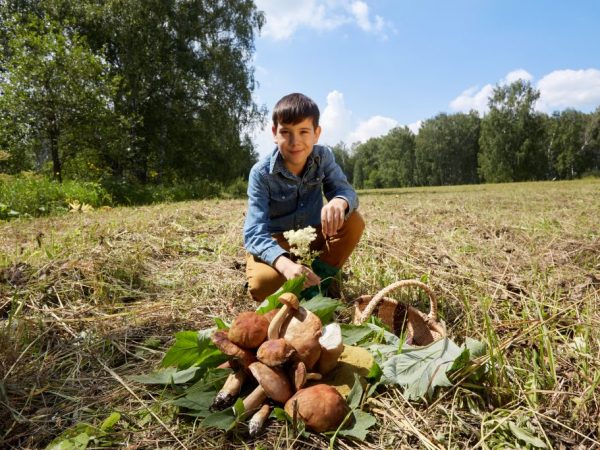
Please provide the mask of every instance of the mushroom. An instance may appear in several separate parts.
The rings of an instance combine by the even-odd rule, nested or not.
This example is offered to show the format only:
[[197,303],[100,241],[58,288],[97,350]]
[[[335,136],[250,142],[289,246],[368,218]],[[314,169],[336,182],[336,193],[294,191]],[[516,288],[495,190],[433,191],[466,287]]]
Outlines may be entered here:
[[263,316],[269,323],[269,325],[272,321],[272,320],[281,309],[282,308],[275,308],[263,314]]
[[251,418],[248,425],[249,429],[249,433],[251,437],[255,437],[259,432],[262,428],[268,416],[270,411],[270,407],[268,404],[264,404]]
[[216,347],[223,353],[239,360],[243,368],[247,368],[252,363],[256,361],[256,357],[253,353],[237,345],[230,340],[227,332],[223,330],[214,332],[211,338]]
[[286,412],[290,417],[294,416],[295,409],[300,419],[302,419],[308,429],[317,432],[322,432],[335,430],[339,427],[350,410],[345,400],[338,392],[335,388],[324,384],[319,384],[306,388],[304,388],[295,393],[285,404],[284,408]]
[[299,309],[299,301],[296,295],[292,293],[284,293],[278,299],[283,305],[279,311],[271,321],[268,327],[268,339],[278,339],[280,336],[280,331],[281,327],[290,314]]
[[262,342],[266,339],[269,322],[264,316],[252,311],[248,311],[239,314],[232,323],[228,333],[229,339],[235,344],[246,349],[254,349],[259,347]]
[[280,338],[281,339],[271,339],[264,342],[257,350],[257,357],[259,361],[271,367],[280,366],[289,360],[296,352],[294,348],[284,339]]
[[249,412],[255,410],[261,406],[268,397],[280,403],[285,403],[293,394],[291,385],[285,373],[280,368],[272,368],[260,362],[254,362],[249,367],[250,371],[259,384],[243,401],[245,411]]
[[238,396],[246,377],[246,370],[250,364],[256,361],[256,357],[250,351],[240,348],[229,340],[227,332],[222,330],[214,332],[211,338],[216,347],[222,352],[235,359],[229,360],[229,365],[234,371],[227,378],[222,388],[217,394],[210,408],[222,409],[230,405]]
[[322,323],[318,316],[302,307],[297,310],[282,324],[279,336],[283,338],[295,348],[298,355],[298,359],[306,364],[307,369],[310,370],[314,367],[319,358],[321,351],[321,347],[319,343],[319,338],[322,332]]
[[323,327],[322,336],[318,339],[321,347],[321,353],[317,365],[317,370],[320,374],[325,375],[335,368],[338,362],[338,358],[342,353],[344,349],[340,325],[334,322]]
[[293,375],[294,387],[296,391],[300,390],[304,386],[307,381],[312,380],[321,380],[323,376],[319,373],[310,373],[308,372],[304,363],[300,361],[293,367]]

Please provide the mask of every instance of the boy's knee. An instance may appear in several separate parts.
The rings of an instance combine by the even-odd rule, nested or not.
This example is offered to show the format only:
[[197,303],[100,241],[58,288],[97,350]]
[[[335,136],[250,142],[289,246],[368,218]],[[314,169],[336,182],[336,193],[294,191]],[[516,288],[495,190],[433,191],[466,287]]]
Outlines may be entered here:
[[347,233],[353,238],[357,243],[364,231],[365,227],[365,223],[363,218],[358,211],[354,211],[347,219],[347,225],[348,229]]

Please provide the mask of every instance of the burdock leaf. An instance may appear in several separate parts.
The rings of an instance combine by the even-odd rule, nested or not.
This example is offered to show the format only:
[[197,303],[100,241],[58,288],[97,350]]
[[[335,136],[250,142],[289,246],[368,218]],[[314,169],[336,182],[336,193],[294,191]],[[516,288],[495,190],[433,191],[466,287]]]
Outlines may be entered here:
[[211,427],[220,429],[225,431],[229,431],[235,426],[236,422],[236,418],[232,408],[228,408],[224,410],[207,415],[201,423],[201,426],[207,428]]
[[366,325],[340,324],[342,335],[343,341],[345,345],[354,345],[364,340],[374,333],[372,329]]
[[343,305],[340,301],[327,297],[325,297],[319,294],[307,301],[302,301],[300,304],[301,306],[310,311],[316,315],[320,318],[323,324],[331,322],[333,315],[335,310]]
[[172,347],[168,350],[161,362],[162,367],[176,366],[180,369],[185,369],[193,365],[200,366],[211,366],[218,365],[219,362],[223,362],[226,358],[216,347],[212,342],[208,330],[200,332],[192,331],[183,331],[175,334],[176,340]]
[[273,309],[277,308],[281,306],[281,304],[278,299],[284,293],[290,292],[294,294],[299,297],[301,291],[302,291],[304,282],[305,280],[305,276],[301,276],[286,281],[279,290],[265,299],[259,306],[256,311],[256,312],[260,314],[264,314]]
[[354,373],[354,384],[351,390],[348,394],[347,399],[348,404],[351,409],[355,409],[359,406],[363,393],[363,388],[361,383],[360,378],[357,373]]
[[344,436],[348,437],[352,437],[359,440],[365,440],[368,433],[369,428],[376,424],[376,418],[373,416],[363,411],[357,410],[353,410],[352,426],[349,428],[340,430],[338,434]]
[[461,350],[456,344],[446,337],[425,347],[405,347],[402,353],[391,357],[382,364],[383,375],[382,380],[388,384],[397,384],[406,387],[405,394],[411,399],[415,399],[433,395],[435,388],[439,386],[452,386],[445,373],[456,358],[460,356]]
[[187,369],[179,371],[173,367],[168,367],[170,368],[163,369],[147,374],[130,377],[133,380],[143,384],[159,384],[163,385],[180,384],[186,383],[195,377],[199,367],[191,367]]

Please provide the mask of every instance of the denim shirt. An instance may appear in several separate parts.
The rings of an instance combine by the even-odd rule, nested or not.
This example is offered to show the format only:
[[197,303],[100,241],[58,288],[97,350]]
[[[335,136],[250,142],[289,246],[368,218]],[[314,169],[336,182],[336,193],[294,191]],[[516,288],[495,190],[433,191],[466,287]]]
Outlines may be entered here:
[[271,237],[275,233],[299,229],[309,226],[317,226],[321,224],[321,210],[323,206],[323,193],[328,201],[336,197],[344,198],[349,206],[346,212],[346,217],[359,206],[357,195],[339,166],[335,161],[333,153],[329,148],[316,144],[307,160],[305,168],[299,176],[294,175],[286,168],[278,148],[255,164],[250,171],[248,186],[248,209],[244,226],[244,244],[247,251],[271,266],[279,256],[288,253]]

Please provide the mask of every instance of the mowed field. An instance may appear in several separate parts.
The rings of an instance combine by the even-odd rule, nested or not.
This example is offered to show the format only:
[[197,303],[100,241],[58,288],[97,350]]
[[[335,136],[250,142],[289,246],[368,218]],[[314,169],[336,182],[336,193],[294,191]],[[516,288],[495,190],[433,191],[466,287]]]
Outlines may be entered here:
[[[440,299],[440,313],[453,340],[460,344],[467,336],[487,343],[486,376],[478,386],[462,385],[440,390],[430,402],[408,402],[397,387],[381,388],[364,405],[379,421],[363,443],[340,437],[335,448],[533,448],[600,448],[600,179],[575,181],[360,191],[360,209],[368,226],[361,242],[346,267],[342,295],[349,309],[340,312],[339,321],[348,322],[353,299],[363,294],[373,294],[396,280],[425,277]],[[199,422],[178,414],[161,389],[138,384],[129,378],[155,370],[177,331],[212,327],[214,316],[230,320],[238,312],[257,308],[245,293],[244,256],[241,234],[245,210],[244,200],[214,200],[128,208],[118,208],[47,218],[0,223],[0,448],[43,448],[63,431],[81,422],[99,426],[115,410],[122,416],[107,435],[92,445],[117,448],[212,448],[229,449],[290,448],[327,448],[329,436],[295,436],[281,422],[271,421],[266,432],[253,441],[242,431],[228,435],[198,427]],[[399,292],[391,296],[411,302],[415,294]]]

